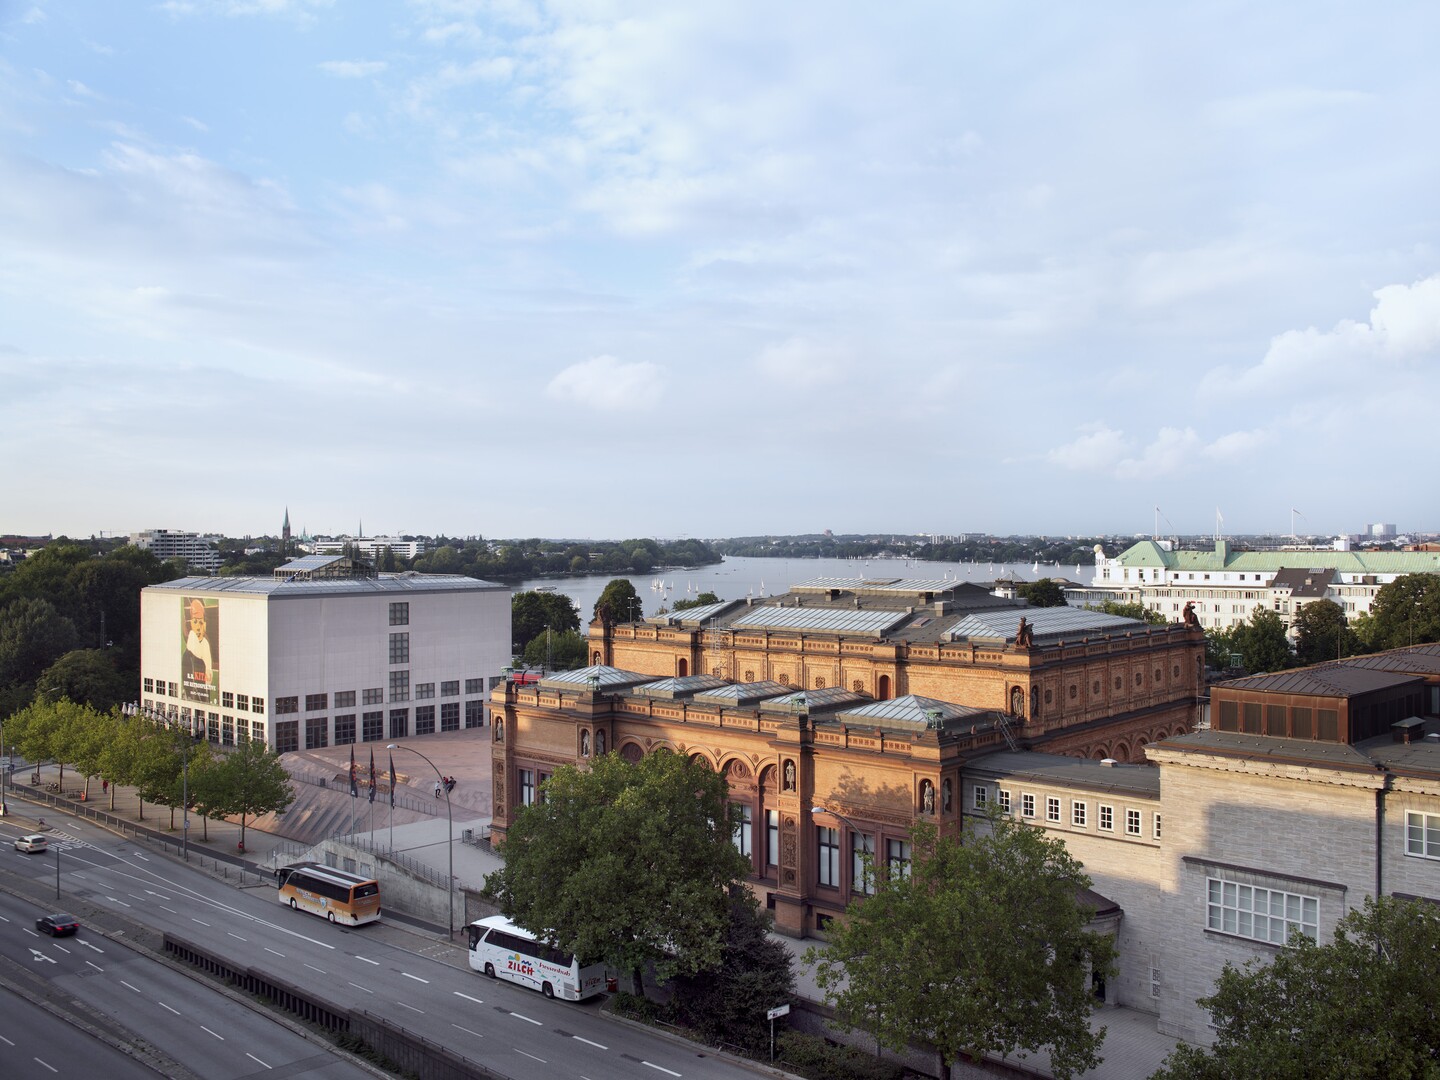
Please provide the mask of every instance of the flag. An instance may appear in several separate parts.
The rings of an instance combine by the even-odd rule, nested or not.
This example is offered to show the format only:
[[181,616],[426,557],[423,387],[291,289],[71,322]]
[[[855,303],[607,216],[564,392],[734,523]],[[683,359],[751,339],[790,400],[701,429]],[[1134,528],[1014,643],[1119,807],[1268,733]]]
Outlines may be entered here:
[[358,797],[357,771],[353,746],[353,742],[350,748],[350,758],[349,775],[350,793],[353,798]]
[[368,798],[370,803],[375,802],[376,786],[376,777],[373,748],[370,753],[369,780],[370,785]]
[[389,776],[390,790],[389,794],[390,808],[393,810],[395,803],[395,793],[396,777],[393,762],[393,752],[389,756],[389,768],[390,778]]

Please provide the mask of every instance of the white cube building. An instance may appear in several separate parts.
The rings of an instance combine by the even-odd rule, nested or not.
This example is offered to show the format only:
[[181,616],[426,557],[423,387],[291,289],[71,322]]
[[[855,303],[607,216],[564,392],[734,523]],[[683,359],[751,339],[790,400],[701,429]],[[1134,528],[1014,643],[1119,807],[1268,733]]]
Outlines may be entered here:
[[483,726],[488,687],[510,662],[510,589],[505,585],[459,576],[410,573],[378,574],[344,557],[310,556],[280,567],[272,577],[189,577],[142,589],[141,702],[204,730],[210,741],[230,746],[241,733],[263,741],[278,752],[401,738]]

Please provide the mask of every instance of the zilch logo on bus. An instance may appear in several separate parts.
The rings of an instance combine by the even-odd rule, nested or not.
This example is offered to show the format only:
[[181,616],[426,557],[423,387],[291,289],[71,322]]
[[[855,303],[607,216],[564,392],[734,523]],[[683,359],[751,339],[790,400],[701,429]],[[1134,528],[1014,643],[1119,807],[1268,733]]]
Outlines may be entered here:
[[512,953],[507,960],[507,969],[527,977],[534,977],[535,971],[532,961],[528,958]]

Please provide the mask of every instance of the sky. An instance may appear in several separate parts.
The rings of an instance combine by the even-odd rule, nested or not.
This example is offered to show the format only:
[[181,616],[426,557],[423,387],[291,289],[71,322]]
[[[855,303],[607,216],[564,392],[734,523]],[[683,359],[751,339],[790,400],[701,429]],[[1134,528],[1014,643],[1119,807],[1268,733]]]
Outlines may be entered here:
[[1440,530],[1433,422],[1440,391],[1439,5],[1294,3],[647,3],[403,0],[0,0],[0,533],[92,535],[161,527],[238,535],[276,534],[287,506],[296,531],[612,538],[870,532],[1193,533],[1357,532],[1369,521]]

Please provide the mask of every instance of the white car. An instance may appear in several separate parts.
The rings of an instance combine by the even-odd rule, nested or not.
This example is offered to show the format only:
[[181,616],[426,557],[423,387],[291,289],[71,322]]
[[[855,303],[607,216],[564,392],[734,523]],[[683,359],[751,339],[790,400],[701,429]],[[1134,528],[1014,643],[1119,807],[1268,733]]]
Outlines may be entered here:
[[47,851],[48,846],[48,837],[38,834],[30,834],[15,839],[14,846],[17,851],[32,853]]

